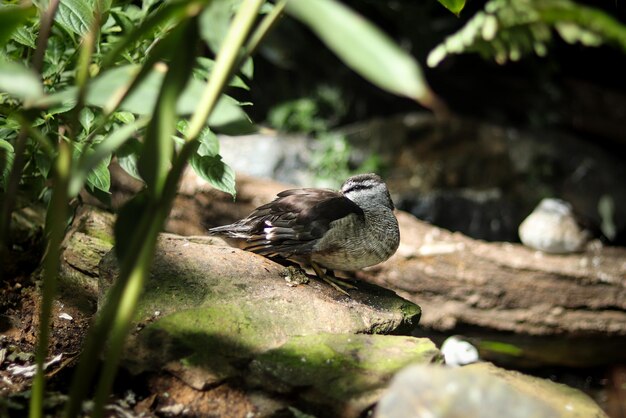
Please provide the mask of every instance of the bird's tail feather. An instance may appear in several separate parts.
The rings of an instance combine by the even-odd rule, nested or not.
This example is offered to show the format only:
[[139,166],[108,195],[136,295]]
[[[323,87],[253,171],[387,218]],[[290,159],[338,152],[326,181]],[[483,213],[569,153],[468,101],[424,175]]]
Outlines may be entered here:
[[250,238],[250,234],[251,232],[249,227],[244,225],[236,224],[231,224],[212,228],[208,230],[208,235],[215,235],[224,236],[230,238],[234,238],[245,239]]

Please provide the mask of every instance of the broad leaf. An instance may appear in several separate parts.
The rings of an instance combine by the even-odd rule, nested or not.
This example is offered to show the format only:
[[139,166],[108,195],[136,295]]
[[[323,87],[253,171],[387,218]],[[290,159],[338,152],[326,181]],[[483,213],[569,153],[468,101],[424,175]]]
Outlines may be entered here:
[[15,30],[12,35],[11,39],[19,43],[32,49],[36,49],[36,33],[29,27],[25,26],[21,26]]
[[[127,90],[135,75],[139,70],[139,66],[129,65],[108,70],[92,81],[86,100],[89,106],[106,107],[114,96],[122,94]],[[255,127],[247,115],[241,108],[241,104],[230,96],[222,95],[209,119],[209,125],[222,131],[233,134],[242,133],[248,133],[254,131]],[[121,110],[140,115],[151,115],[157,99],[164,75],[160,69],[153,69],[129,95],[120,106]],[[176,111],[177,115],[188,115],[193,113],[201,99],[205,84],[196,79],[191,79],[177,101]],[[75,104],[76,88],[72,87],[60,92],[41,97],[33,102],[34,107],[55,109],[59,112],[71,109]]]
[[59,4],[57,12],[55,16],[55,21],[68,31],[78,35],[82,37],[89,31],[94,18],[95,2],[94,0],[61,0]]
[[[104,107],[114,95],[119,94],[128,88],[138,67],[133,65],[129,65],[109,70],[94,80],[86,100],[89,105]],[[120,109],[140,115],[150,115],[154,108],[163,79],[164,74],[159,70],[153,70],[122,103]],[[236,100],[223,94],[209,120],[209,125],[218,127],[235,123],[242,123],[252,127],[251,122]],[[201,98],[205,83],[195,79],[191,79],[177,101],[176,111],[178,115],[188,115],[194,112]],[[41,101],[49,105],[51,101]],[[59,99],[68,97],[59,95]]]
[[[200,133],[198,137],[198,141],[200,142],[197,152],[200,156],[215,156],[219,155],[219,141],[216,135],[208,128],[204,128]],[[184,136],[187,134],[188,122],[185,120],[180,120],[177,126],[178,131]],[[176,137],[176,139],[181,145],[184,144],[184,139]]]
[[222,0],[220,1],[212,1],[204,10],[200,16],[200,34],[202,38],[207,44],[216,55],[219,51],[222,43],[230,26],[234,11],[241,2],[241,0]]
[[463,9],[465,5],[465,0],[438,0],[440,4],[441,4],[447,9],[453,13],[458,16]]
[[[96,170],[95,176],[103,178],[99,173],[97,167],[102,165],[105,160],[107,168],[111,159],[111,155],[126,143],[137,130],[144,127],[147,123],[147,119],[141,119],[136,121],[129,123],[114,130],[106,137],[101,141],[90,148],[85,156],[81,159],[74,176],[72,176],[70,187],[70,195],[73,196],[77,195],[83,187],[85,182],[90,183],[92,186],[97,187],[102,184],[106,185],[106,179],[98,183],[91,173]],[[108,189],[101,189],[108,192]],[[92,175],[91,179],[88,175]]]
[[219,155],[219,151],[220,149],[219,145],[219,141],[216,135],[210,129],[206,128],[201,131],[199,138],[200,145],[197,152],[201,156],[208,156],[215,157]]
[[136,138],[132,138],[126,142],[117,150],[116,155],[118,163],[126,173],[139,180],[143,181],[140,175],[137,167],[138,157],[141,153],[142,145]]
[[[215,65],[215,61],[211,59],[203,57],[198,57],[198,64],[200,65],[200,69],[196,70],[197,74],[206,80],[208,80],[213,69]],[[233,75],[228,86],[241,88],[249,91],[249,87],[238,75]]]
[[43,89],[41,81],[35,72],[18,63],[0,60],[0,92],[5,92],[14,97],[22,100],[35,99],[43,95]]
[[12,35],[16,29],[20,28],[27,19],[36,15],[36,8],[31,5],[27,6],[7,5],[0,5],[0,46],[1,48]]
[[84,107],[79,113],[79,121],[84,130],[88,133],[90,132],[92,127],[95,120],[95,116],[93,112],[88,107]]
[[157,29],[162,28],[165,23],[169,22],[173,24],[177,20],[185,18],[187,14],[187,7],[191,0],[173,0],[166,2],[153,13],[148,16],[139,26],[136,26],[132,32],[121,38],[107,54],[103,60],[102,67],[108,67],[122,56],[125,51],[132,45],[141,40],[151,36]]
[[236,196],[235,183],[235,174],[231,167],[224,163],[219,155],[214,156],[194,154],[194,155],[191,159],[190,164],[196,173],[210,184],[217,189],[230,194],[234,197]]
[[108,167],[110,163],[111,158],[110,154],[107,158],[103,159],[87,174],[86,181],[86,186],[92,191],[96,188],[104,192],[108,193],[110,188],[111,182],[110,173]]
[[286,11],[310,27],[333,52],[347,65],[374,84],[393,93],[412,98],[428,106],[432,98],[432,94],[422,74],[421,68],[413,57],[403,50],[387,35],[364,18],[337,1],[331,0],[292,0],[287,3]]

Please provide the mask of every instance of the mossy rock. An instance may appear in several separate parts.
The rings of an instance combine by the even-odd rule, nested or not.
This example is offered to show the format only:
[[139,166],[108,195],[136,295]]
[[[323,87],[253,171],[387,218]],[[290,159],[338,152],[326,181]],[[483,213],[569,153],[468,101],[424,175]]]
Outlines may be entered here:
[[[136,322],[141,330],[131,337],[126,350],[126,364],[132,372],[166,369],[180,377],[194,387],[201,388],[230,376],[242,375],[242,365],[261,353],[280,346],[293,337],[323,333],[342,334],[383,334],[398,333],[416,326],[421,312],[418,306],[401,298],[391,291],[365,283],[357,283],[358,289],[350,291],[350,298],[313,277],[308,283],[295,286],[285,278],[293,275],[292,269],[252,253],[224,246],[222,241],[210,238],[186,238],[164,233],[159,239],[153,267],[138,307]],[[100,264],[100,283],[103,291],[117,278],[118,270],[115,255],[111,252],[105,256]]]
[[427,339],[403,336],[332,334],[319,334],[315,335],[291,337],[285,344],[257,356],[250,364],[251,373],[249,379],[251,384],[284,394],[298,394],[305,409],[328,413],[332,411],[332,416],[359,416],[365,410],[376,402],[394,374],[409,364],[423,364],[440,363],[442,358],[432,341]]

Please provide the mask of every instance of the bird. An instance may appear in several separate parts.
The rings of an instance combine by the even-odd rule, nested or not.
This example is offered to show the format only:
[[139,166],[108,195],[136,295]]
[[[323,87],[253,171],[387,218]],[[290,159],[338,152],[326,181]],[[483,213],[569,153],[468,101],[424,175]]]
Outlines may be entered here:
[[592,236],[583,219],[575,213],[570,203],[560,199],[552,198],[544,198],[529,216],[520,224],[518,232],[520,239],[524,245],[547,253],[564,254],[583,251]]
[[386,184],[376,173],[352,175],[343,184],[339,191],[329,189],[311,188],[290,189],[280,192],[274,200],[257,208],[248,216],[231,224],[209,229],[208,234],[244,242],[243,249],[270,258],[276,257],[312,267],[318,277],[344,294],[349,294],[341,287],[350,288],[355,287],[334,277],[334,270],[350,272],[381,263],[391,257],[397,250],[400,240],[400,233],[397,219],[394,213],[395,208]]

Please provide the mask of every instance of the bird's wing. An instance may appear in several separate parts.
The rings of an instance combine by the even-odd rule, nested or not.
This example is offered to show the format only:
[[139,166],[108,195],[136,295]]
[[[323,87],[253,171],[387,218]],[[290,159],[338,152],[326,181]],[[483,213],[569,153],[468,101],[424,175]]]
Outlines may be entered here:
[[245,220],[248,225],[252,226],[248,240],[249,244],[246,249],[264,255],[279,255],[285,257],[309,253],[317,241],[329,230],[332,222],[352,214],[362,217],[363,213],[359,206],[339,193],[331,190],[317,189],[295,189],[281,192],[275,200],[258,208]]

